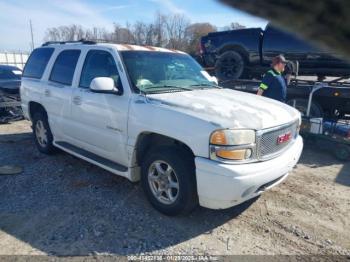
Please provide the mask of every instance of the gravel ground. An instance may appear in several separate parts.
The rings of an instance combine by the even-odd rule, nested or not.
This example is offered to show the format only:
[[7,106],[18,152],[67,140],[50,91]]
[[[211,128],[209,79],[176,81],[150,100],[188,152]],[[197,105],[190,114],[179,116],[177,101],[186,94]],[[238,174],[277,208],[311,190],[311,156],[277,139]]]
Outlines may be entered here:
[[144,253],[153,254],[288,254],[341,254],[350,256],[350,163],[341,163],[329,155],[309,146],[305,148],[302,158],[298,166],[284,183],[263,194],[260,198],[230,209],[218,211],[198,208],[189,216],[167,217],[154,210],[147,202],[139,185],[131,183],[124,179],[62,152],[52,156],[41,155],[36,149],[33,142],[29,122],[22,121],[8,125],[0,125],[0,166],[8,164],[20,166],[25,171],[18,175],[0,176],[0,255],[29,255],[40,254],[63,255],[80,255],[107,254],[120,255]]

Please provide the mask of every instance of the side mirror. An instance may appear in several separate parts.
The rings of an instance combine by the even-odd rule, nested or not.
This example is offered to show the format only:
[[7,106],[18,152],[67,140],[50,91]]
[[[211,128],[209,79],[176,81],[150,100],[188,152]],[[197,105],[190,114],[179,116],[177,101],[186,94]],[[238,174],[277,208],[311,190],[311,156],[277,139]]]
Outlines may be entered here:
[[94,92],[101,93],[118,93],[119,90],[118,89],[115,85],[115,83],[113,79],[109,77],[97,77],[93,79],[90,85],[90,90]]

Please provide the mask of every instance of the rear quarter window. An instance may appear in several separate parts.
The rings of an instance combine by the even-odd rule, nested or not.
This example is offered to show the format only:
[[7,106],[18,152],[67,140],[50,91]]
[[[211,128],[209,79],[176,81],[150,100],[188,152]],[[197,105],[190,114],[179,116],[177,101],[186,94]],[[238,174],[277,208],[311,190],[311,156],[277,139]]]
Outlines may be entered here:
[[23,77],[35,78],[39,79],[41,78],[50,59],[54,50],[54,48],[38,48],[40,49],[35,49],[31,54],[25,66],[23,73]]
[[64,50],[58,55],[54,64],[51,72],[50,79],[51,81],[59,83],[66,85],[71,85],[72,83],[73,78],[75,70],[80,54],[80,50]]

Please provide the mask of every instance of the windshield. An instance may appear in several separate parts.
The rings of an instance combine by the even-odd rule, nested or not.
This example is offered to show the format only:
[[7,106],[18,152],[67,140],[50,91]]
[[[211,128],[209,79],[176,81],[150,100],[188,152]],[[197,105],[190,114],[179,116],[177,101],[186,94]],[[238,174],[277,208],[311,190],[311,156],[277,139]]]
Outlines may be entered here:
[[144,51],[122,51],[121,54],[133,85],[142,92],[149,93],[161,92],[184,91],[190,91],[195,89],[212,88],[216,87],[215,82],[210,82],[211,78],[193,58],[186,54],[166,52]]

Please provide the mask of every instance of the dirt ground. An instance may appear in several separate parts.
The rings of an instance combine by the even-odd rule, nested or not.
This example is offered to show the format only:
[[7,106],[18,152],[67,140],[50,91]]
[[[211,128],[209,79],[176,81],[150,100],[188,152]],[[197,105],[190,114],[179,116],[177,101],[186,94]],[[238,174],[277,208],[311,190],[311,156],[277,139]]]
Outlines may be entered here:
[[299,164],[284,183],[263,194],[260,198],[230,209],[218,211],[198,208],[189,216],[167,217],[154,210],[147,202],[139,185],[131,183],[124,179],[62,152],[52,156],[41,155],[36,149],[33,142],[29,122],[22,121],[7,125],[0,125],[0,165],[15,165],[24,168],[21,174],[0,176],[0,255],[30,255],[39,254],[62,255],[120,255],[145,253],[150,254],[206,254],[210,255],[229,254],[309,254],[350,255],[350,164],[337,161],[331,155],[311,146],[306,146]]

